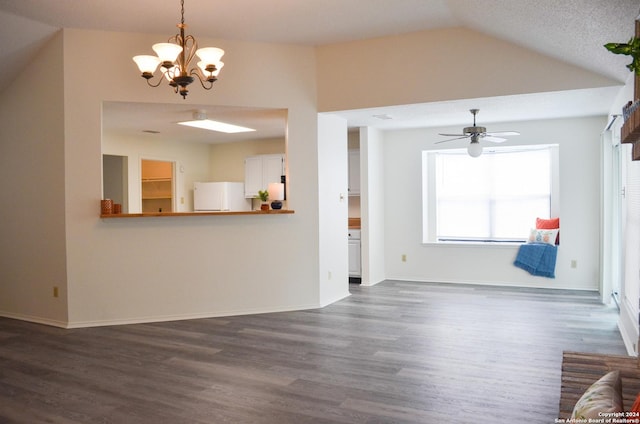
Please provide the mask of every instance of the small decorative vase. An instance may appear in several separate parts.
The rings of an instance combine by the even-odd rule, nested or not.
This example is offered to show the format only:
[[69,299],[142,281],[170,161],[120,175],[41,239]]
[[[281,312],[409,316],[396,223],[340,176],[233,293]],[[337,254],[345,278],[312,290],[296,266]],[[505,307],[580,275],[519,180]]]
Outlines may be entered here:
[[108,214],[112,214],[113,212],[113,203],[112,199],[103,199],[105,200],[101,200],[101,214],[105,215]]
[[274,210],[280,210],[282,207],[283,206],[282,201],[279,200],[275,200],[271,202],[271,208]]
[[262,212],[263,211],[268,211],[269,209],[269,204],[267,203],[262,203],[260,208]]

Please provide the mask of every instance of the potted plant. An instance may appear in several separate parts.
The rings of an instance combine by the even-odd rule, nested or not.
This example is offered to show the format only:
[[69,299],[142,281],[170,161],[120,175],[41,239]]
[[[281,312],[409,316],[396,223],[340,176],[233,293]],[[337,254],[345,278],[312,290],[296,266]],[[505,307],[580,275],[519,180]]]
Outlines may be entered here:
[[633,37],[626,43],[608,43],[604,45],[607,50],[615,54],[621,54],[631,56],[632,62],[626,66],[628,69],[636,74],[636,75],[640,75],[640,38]]
[[[622,111],[624,122],[622,129],[621,139],[623,143],[634,143],[634,153],[635,151],[635,145],[640,139],[640,125],[638,125],[640,117],[640,99],[635,98],[622,107]],[[634,36],[626,43],[608,43],[603,46],[612,53],[630,56],[633,61],[625,66],[636,75],[636,85],[637,81],[640,76],[640,38]],[[635,87],[634,97],[638,96],[638,87]],[[634,160],[640,158],[633,154],[632,156]]]
[[269,204],[265,202],[267,202],[269,195],[267,190],[259,190],[258,192],[258,196],[257,196],[262,202],[260,209],[264,211],[269,210]]

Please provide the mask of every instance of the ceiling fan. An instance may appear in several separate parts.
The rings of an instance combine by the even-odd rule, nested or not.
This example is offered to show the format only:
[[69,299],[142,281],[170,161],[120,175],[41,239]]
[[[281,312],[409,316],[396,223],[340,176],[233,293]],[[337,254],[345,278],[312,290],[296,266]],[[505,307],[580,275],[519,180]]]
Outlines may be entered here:
[[479,157],[482,153],[482,147],[479,143],[480,139],[497,143],[505,142],[507,139],[498,136],[513,136],[520,135],[520,133],[515,131],[487,132],[485,127],[476,126],[476,116],[480,109],[469,109],[473,116],[473,126],[464,128],[462,134],[446,134],[440,133],[441,136],[456,137],[456,138],[436,142],[436,144],[466,138],[470,138],[471,141],[468,147],[468,152],[471,157]]

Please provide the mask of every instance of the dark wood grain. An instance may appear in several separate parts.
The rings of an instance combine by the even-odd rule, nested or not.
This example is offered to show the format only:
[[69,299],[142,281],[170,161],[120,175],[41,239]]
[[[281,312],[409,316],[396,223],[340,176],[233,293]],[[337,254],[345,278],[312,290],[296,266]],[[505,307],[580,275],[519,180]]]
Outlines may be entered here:
[[623,406],[625,411],[630,411],[640,391],[640,369],[637,357],[596,354],[568,351],[563,353],[561,388],[561,396],[559,404],[559,418],[570,419],[575,405],[590,386],[610,371],[619,371],[621,380]]
[[599,304],[597,293],[386,281],[374,287],[352,286],[350,297],[322,309],[269,314],[69,330],[0,318],[0,423],[430,423],[453,422],[474,423],[552,423],[558,415],[562,355],[565,350],[625,355],[625,349],[617,328],[617,310]]

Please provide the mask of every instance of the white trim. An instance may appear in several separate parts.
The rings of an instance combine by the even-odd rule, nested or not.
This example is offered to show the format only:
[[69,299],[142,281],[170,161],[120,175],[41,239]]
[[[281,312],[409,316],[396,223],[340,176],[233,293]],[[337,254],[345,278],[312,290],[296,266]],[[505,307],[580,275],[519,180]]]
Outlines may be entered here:
[[0,317],[19,320],[24,321],[56,327],[63,328],[69,328],[67,322],[40,317],[22,314],[18,314],[4,311],[0,311]]
[[[475,281],[466,280],[440,279],[434,280],[429,279],[413,278],[404,276],[400,277],[389,276],[383,281],[403,281],[419,283],[432,284],[472,285],[485,286],[495,286],[495,287],[536,289],[551,290],[581,291],[598,293],[597,283],[593,283],[588,287],[581,287],[569,286],[561,281],[553,280],[552,278],[553,285],[544,285],[536,286],[531,283],[513,283],[505,281],[494,281],[496,280],[487,281],[473,280]],[[534,277],[542,281],[549,280],[545,277]]]
[[324,305],[314,304],[295,305],[284,308],[253,309],[233,310],[215,313],[209,313],[187,314],[144,317],[103,320],[88,321],[66,322],[31,316],[0,311],[0,317],[3,317],[68,329],[121,325],[188,320],[195,319],[218,318],[233,316],[286,312],[323,308],[331,303],[348,297],[350,294],[336,299]]
[[[421,150],[422,188],[422,244],[429,244],[441,243],[436,241],[437,235],[437,216],[436,209],[437,205],[436,180],[436,156],[440,153],[466,155],[466,149],[443,149],[439,150]],[[513,146],[505,146],[485,148],[486,151],[511,153],[540,150],[548,150],[550,154],[551,185],[550,190],[550,217],[558,217],[560,213],[560,156],[558,144],[543,144],[539,145]],[[492,241],[489,243],[499,243],[499,241]],[[454,242],[458,245],[463,244]],[[526,230],[522,233],[526,234]],[[481,241],[480,245],[484,245]]]
[[619,330],[626,348],[629,355],[634,356],[638,354],[637,348],[638,348],[637,344],[639,339],[639,334],[637,322],[638,316],[628,305],[628,302],[622,302],[618,324]]

